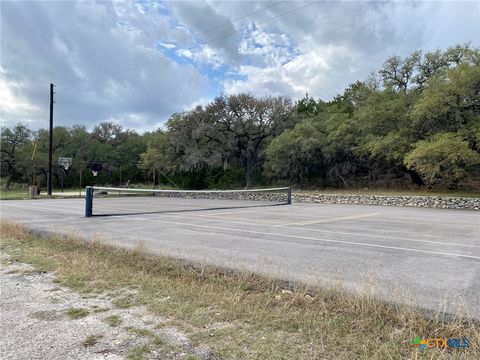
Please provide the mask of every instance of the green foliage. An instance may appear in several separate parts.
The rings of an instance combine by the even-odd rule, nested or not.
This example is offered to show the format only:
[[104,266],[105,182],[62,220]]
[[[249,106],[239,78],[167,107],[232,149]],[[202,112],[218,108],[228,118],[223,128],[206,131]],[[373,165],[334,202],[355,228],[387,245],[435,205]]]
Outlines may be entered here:
[[248,94],[240,94],[219,97],[205,107],[198,107],[193,110],[180,114],[174,115],[167,123],[169,143],[175,148],[173,160],[178,170],[196,171],[207,166],[214,168],[223,166],[225,170],[235,164],[240,164],[244,169],[246,187],[250,187],[261,159],[261,150],[268,141],[286,129],[293,126],[292,108],[290,100],[282,97],[272,98],[273,97],[257,98]]
[[410,122],[409,116],[410,108],[410,96],[402,92],[395,92],[390,87],[382,91],[376,91],[365,101],[364,105],[357,110],[354,115],[360,134],[360,139],[355,149],[357,155],[381,162],[386,162],[393,166],[398,166],[402,164],[404,155],[409,151],[412,138],[409,130]]
[[[99,184],[126,186],[138,183],[187,188],[235,188],[264,183],[295,183],[303,185],[404,187],[427,184],[442,187],[457,185],[479,186],[462,181],[468,173],[480,173],[480,167],[476,159],[480,151],[480,50],[467,44],[459,44],[444,51],[423,52],[417,51],[404,58],[394,56],[387,59],[377,73],[371,75],[368,80],[354,82],[332,100],[327,102],[307,95],[294,103],[286,97],[256,97],[250,94],[223,95],[205,105],[171,115],[164,128],[141,134],[112,122],[99,123],[90,133],[84,126],[56,127],[53,134],[54,162],[53,176],[54,186],[58,187],[63,170],[57,165],[58,157],[73,157],[73,165],[64,177],[66,187]],[[43,129],[32,131],[20,124],[11,128],[1,128],[1,170],[8,186],[13,183],[34,183],[43,187],[46,182],[48,151],[48,132]],[[90,171],[93,164],[101,164],[103,169],[95,178]]]
[[470,149],[467,142],[454,133],[441,133],[435,135],[432,139],[428,140],[420,141],[416,143],[414,148],[405,158],[405,164],[407,168],[414,169],[420,173],[426,183],[432,185],[440,181],[450,185],[454,184],[465,177],[468,168],[480,164],[480,154]]
[[81,344],[85,347],[89,347],[93,346],[97,344],[99,340],[103,338],[103,335],[99,334],[94,334],[96,335],[88,335]]
[[306,94],[305,97],[300,100],[295,104],[296,107],[296,111],[300,114],[304,114],[308,116],[310,116],[318,114],[322,109],[325,103],[323,101],[319,100],[318,102],[313,98]]
[[421,134],[433,134],[437,132],[450,132],[459,131],[470,123],[480,121],[480,66],[474,66],[466,64],[460,64],[457,68],[449,70],[444,74],[430,79],[415,106],[413,117],[416,127]]
[[72,319],[79,319],[85,317],[89,314],[89,310],[85,308],[76,308],[72,307],[67,310],[67,315]]
[[25,159],[29,154],[31,150],[31,138],[32,132],[24,125],[18,124],[11,129],[4,127],[1,128],[1,136],[0,151],[1,169],[2,175],[6,175],[8,178],[7,182],[5,186],[8,189],[12,180],[19,177],[21,174],[21,170],[22,166],[21,159]]
[[309,120],[297,125],[294,129],[285,131],[271,142],[266,151],[266,160],[265,170],[268,175],[281,179],[286,178],[296,181],[300,181],[306,177],[318,172],[323,160],[322,151],[322,147],[325,141],[325,135],[319,130],[314,121]]
[[400,132],[392,132],[384,136],[368,135],[365,140],[358,148],[358,152],[361,154],[365,154],[374,159],[384,160],[392,164],[401,164],[405,155],[408,151],[410,147],[410,141],[408,134]]

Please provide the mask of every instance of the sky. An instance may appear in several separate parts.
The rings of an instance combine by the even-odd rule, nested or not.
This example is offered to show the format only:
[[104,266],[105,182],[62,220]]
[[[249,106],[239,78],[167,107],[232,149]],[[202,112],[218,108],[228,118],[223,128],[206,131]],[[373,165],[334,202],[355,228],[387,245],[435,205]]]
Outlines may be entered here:
[[55,83],[54,121],[56,126],[86,125],[89,130],[102,121],[113,121],[139,132],[150,131],[160,127],[171,115],[209,102],[219,95],[245,92],[260,96],[288,96],[295,100],[301,98],[307,93],[317,99],[330,100],[352,82],[365,79],[391,55],[406,56],[416,50],[430,51],[468,42],[475,46],[480,45],[480,1],[322,1],[318,2],[292,1],[115,1],[0,1],[0,117],[2,126],[12,126],[20,122],[33,129],[48,128],[49,83]]

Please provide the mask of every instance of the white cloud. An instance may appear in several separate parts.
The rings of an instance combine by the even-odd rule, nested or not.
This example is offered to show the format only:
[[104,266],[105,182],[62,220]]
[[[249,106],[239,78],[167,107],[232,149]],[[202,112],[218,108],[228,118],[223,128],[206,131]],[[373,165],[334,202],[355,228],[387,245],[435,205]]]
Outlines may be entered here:
[[0,107],[1,111],[0,111],[2,126],[12,126],[16,122],[14,118],[16,114],[20,114],[23,118],[25,122],[30,122],[35,116],[41,109],[36,105],[30,102],[29,99],[22,95],[21,91],[21,85],[13,81],[6,81],[4,78],[4,74],[2,70],[0,81]]
[[[242,66],[239,73],[246,78],[239,80],[226,80],[225,87],[227,93],[247,92],[258,93],[264,95],[286,95],[296,97],[300,97],[308,93],[314,96],[323,97],[331,97],[336,95],[330,90],[336,85],[332,83],[333,78],[337,79],[344,74],[349,75],[352,71],[352,65],[355,54],[351,53],[346,47],[328,45],[315,48],[299,55],[287,63],[277,62],[275,66],[260,67],[252,66]],[[342,74],[338,72],[341,67]]]
[[[193,66],[177,64],[154,47],[160,42],[170,43],[170,38],[175,38],[177,30],[171,27],[165,28],[166,20],[153,7],[146,11],[148,21],[162,19],[158,24],[151,22],[147,32],[131,24],[145,16],[134,3],[76,3],[36,2],[32,3],[2,3],[2,66],[6,69],[4,83],[10,94],[16,94],[16,111],[3,112],[10,123],[32,119],[34,128],[46,125],[38,109],[48,93],[48,84],[53,81],[56,85],[56,124],[67,126],[77,123],[90,124],[112,119],[136,125],[135,114],[145,119],[146,124],[166,120],[172,112],[180,111],[189,104],[202,97],[208,88],[208,79]],[[164,31],[162,36],[156,36],[157,29]]]
[[159,45],[167,49],[172,49],[176,47],[176,45],[174,44],[162,42],[159,42]]
[[[128,0],[120,2],[79,1],[75,2],[2,2],[1,25],[2,121],[11,124],[21,121],[31,121],[33,127],[46,127],[43,112],[50,82],[56,83],[56,124],[63,125],[81,123],[91,127],[95,123],[111,119],[128,126],[144,129],[160,124],[172,114],[206,102],[221,93],[249,92],[259,95],[282,95],[301,97],[307,92],[313,96],[330,99],[354,81],[364,79],[390,55],[404,56],[418,49],[434,50],[469,41],[478,46],[480,37],[480,2],[316,2],[303,9],[273,19],[269,18],[306,4],[299,1],[279,2],[260,12],[269,3],[232,1],[224,2],[169,2]],[[243,16],[256,10],[255,15]]]

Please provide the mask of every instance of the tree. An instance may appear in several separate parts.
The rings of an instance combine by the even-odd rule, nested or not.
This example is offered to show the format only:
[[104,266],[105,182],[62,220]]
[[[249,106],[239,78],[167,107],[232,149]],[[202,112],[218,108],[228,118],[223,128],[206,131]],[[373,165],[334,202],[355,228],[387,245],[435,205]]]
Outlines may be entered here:
[[[1,142],[0,151],[2,167],[2,172],[5,171],[7,175],[7,179],[6,188],[9,188],[12,181],[18,174],[17,170],[18,162],[27,160],[27,155],[23,150],[23,155],[22,153],[23,147],[27,144],[31,144],[31,138],[32,132],[24,125],[19,123],[11,129],[6,127],[1,127]],[[22,155],[20,159],[18,157],[19,153]]]
[[251,187],[254,174],[259,164],[260,151],[268,139],[276,136],[286,129],[292,126],[291,118],[292,108],[290,100],[282,97],[267,97],[258,99],[248,94],[239,94],[219,97],[207,107],[206,111],[210,114],[215,123],[207,130],[206,137],[225,148],[230,148],[233,155],[237,157],[245,170],[245,183],[247,188]]
[[102,122],[94,128],[92,135],[93,138],[104,144],[109,142],[115,145],[114,147],[120,143],[122,139],[121,134],[123,129],[122,126],[113,122]]
[[275,138],[269,145],[266,150],[266,154],[265,173],[269,176],[279,179],[287,179],[297,182],[302,182],[306,178],[322,171],[322,163],[324,160],[322,153],[322,147],[325,141],[325,134],[322,134],[316,123],[311,119],[294,126],[295,128],[285,131]]
[[451,67],[456,67],[463,63],[476,66],[480,66],[480,49],[476,48],[471,48],[470,44],[458,44],[452,47],[448,48],[444,55],[446,60]]
[[232,164],[240,163],[245,171],[245,184],[247,188],[251,187],[255,171],[259,164],[261,151],[267,140],[273,138],[284,130],[293,126],[291,100],[281,97],[273,98],[269,97],[258,99],[251,95],[245,94],[218,97],[205,107],[198,107],[191,111],[173,116],[167,123],[169,142],[175,149],[176,161],[181,168],[188,170],[211,166],[215,167],[222,166],[226,169]]
[[173,148],[168,141],[168,134],[160,129],[158,129],[154,132],[145,134],[146,142],[146,150],[141,155],[141,163],[149,169],[150,173],[155,176],[155,172],[159,171],[163,173],[169,173],[175,170],[174,162],[172,161],[174,157]]
[[304,97],[295,103],[296,112],[300,114],[303,114],[307,116],[317,115],[322,109],[323,108],[325,103],[321,100],[320,99],[317,103],[314,98],[310,97],[307,93]]
[[455,132],[469,125],[469,123],[480,121],[480,66],[476,66],[465,64],[461,64],[456,68],[448,70],[445,74],[429,79],[424,90],[415,106],[413,113],[413,118],[416,129],[423,136],[427,136],[439,132]]
[[403,159],[406,153],[409,151],[412,138],[410,131],[410,120],[409,116],[410,108],[411,96],[403,92],[396,92],[389,88],[373,93],[365,102],[363,106],[356,111],[354,116],[360,135],[354,152],[365,162],[372,173],[372,177],[380,176],[393,171],[407,172],[403,164]]
[[414,78],[415,83],[419,88],[423,88],[425,82],[432,77],[440,74],[440,73],[448,68],[449,63],[446,55],[439,50],[438,51],[425,53],[422,59],[419,59],[417,66],[417,74]]
[[470,149],[467,142],[455,133],[441,133],[428,140],[420,141],[416,143],[413,150],[407,154],[404,161],[407,168],[416,170],[427,184],[432,185],[441,182],[447,185],[454,185],[466,176],[468,168],[478,165],[480,165],[480,154]]
[[398,56],[391,57],[386,60],[379,72],[383,79],[385,86],[391,86],[396,89],[406,92],[409,87],[412,83],[414,79],[414,74],[421,57],[421,53],[417,51],[404,59]]

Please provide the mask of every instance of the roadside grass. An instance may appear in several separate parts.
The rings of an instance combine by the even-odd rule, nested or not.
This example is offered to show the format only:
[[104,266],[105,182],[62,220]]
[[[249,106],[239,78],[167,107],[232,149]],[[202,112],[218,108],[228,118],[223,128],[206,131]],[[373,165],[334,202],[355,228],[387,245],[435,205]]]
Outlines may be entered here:
[[112,315],[106,318],[105,317],[105,321],[109,326],[113,327],[117,327],[122,321],[122,319],[117,315]]
[[[28,188],[20,187],[22,188],[17,188],[5,189],[4,187],[0,187],[0,200],[21,200],[42,199],[49,198],[46,191],[44,190],[38,195],[33,198],[29,196],[28,192]],[[65,193],[64,195],[56,188],[51,198],[53,199],[76,198],[80,197],[80,189],[65,189]],[[84,195],[84,191],[82,188],[81,194]]]
[[98,334],[96,335],[90,335],[86,337],[82,344],[84,347],[89,347],[94,346],[102,337],[103,339],[103,335]]
[[[428,316],[418,308],[389,304],[375,300],[372,292],[367,291],[351,294],[339,285],[333,288],[309,288],[305,286],[287,287],[284,282],[244,272],[236,272],[205,266],[194,266],[165,257],[149,255],[140,249],[127,250],[109,247],[96,238],[88,242],[72,237],[53,236],[44,238],[28,233],[22,226],[3,222],[0,229],[2,234],[1,250],[9,253],[14,260],[32,264],[36,267],[53,272],[57,278],[57,283],[87,294],[109,293],[118,294],[118,307],[145,305],[151,312],[171,320],[156,327],[174,326],[186,333],[194,345],[204,344],[221,358],[230,359],[426,359],[480,359],[480,325],[461,314],[446,320],[442,311]],[[411,344],[417,336],[424,337],[468,338],[471,346],[467,349],[449,350],[427,349],[421,352]],[[146,346],[132,350],[129,359],[141,359],[155,346],[155,342]]]
[[27,189],[15,189],[7,190],[2,188],[1,190],[0,188],[0,200],[19,200],[30,199]]
[[140,345],[142,346],[137,346],[131,349],[130,350],[127,355],[127,359],[130,360],[144,360],[146,356],[150,351],[150,347],[147,345]]
[[67,315],[72,319],[79,319],[84,317],[88,315],[89,314],[89,310],[85,308],[69,308],[67,311]]

